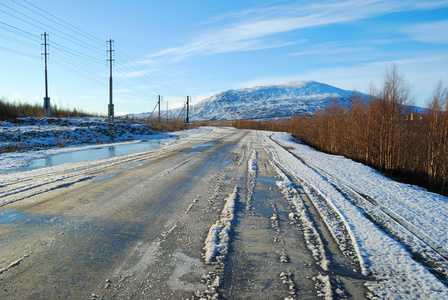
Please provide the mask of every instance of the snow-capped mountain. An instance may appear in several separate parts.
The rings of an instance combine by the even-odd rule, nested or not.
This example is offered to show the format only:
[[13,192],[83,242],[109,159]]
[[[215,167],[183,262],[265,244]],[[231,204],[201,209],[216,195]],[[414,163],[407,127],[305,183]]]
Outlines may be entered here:
[[[353,95],[353,91],[344,90],[322,83],[311,81],[298,81],[285,84],[264,86],[234,90],[230,90],[219,93],[204,100],[190,107],[190,121],[221,120],[250,119],[269,119],[287,117],[295,115],[314,114],[318,109],[323,108],[330,102],[330,99],[336,99],[340,102],[342,106],[349,106]],[[174,109],[169,112],[171,116],[177,116],[181,113],[181,109]],[[134,115],[134,117],[149,117],[149,114]],[[369,97],[364,94],[358,94],[364,98]],[[167,115],[165,111],[163,115]]]

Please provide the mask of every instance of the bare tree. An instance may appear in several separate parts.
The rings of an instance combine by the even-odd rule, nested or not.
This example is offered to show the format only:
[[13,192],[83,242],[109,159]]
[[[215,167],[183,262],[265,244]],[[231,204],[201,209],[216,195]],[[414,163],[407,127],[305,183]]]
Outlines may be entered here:
[[426,171],[432,185],[441,185],[442,192],[444,192],[447,179],[448,181],[447,167],[446,165],[448,161],[448,109],[447,110],[448,102],[448,88],[444,87],[442,81],[439,81],[436,85],[431,99],[428,104],[427,115],[427,152]]
[[387,68],[383,77],[383,86],[378,97],[382,103],[382,107],[384,110],[384,114],[382,128],[382,152],[384,159],[384,168],[386,172],[395,170],[397,166],[397,161],[400,154],[397,152],[401,128],[400,127],[400,120],[404,117],[405,105],[410,104],[411,89],[403,75],[399,74],[395,64],[391,68]]
[[440,153],[438,153],[441,149],[440,144],[442,136],[443,116],[444,105],[443,100],[443,85],[440,80],[435,87],[432,97],[430,101],[427,106],[427,122],[428,126],[427,135],[427,156],[426,171],[431,181],[432,180],[436,180],[439,175],[439,167],[438,161],[440,158]]

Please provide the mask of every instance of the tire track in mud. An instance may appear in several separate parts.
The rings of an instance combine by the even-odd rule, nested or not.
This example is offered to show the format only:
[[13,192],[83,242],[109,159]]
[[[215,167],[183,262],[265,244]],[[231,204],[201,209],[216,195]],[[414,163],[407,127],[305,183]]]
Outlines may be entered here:
[[[366,290],[363,285],[365,278],[352,271],[353,265],[349,265],[348,270],[341,267],[333,252],[329,252],[330,269],[326,271],[324,266],[317,260],[313,258],[313,254],[306,245],[307,238],[298,216],[297,208],[277,185],[279,175],[270,164],[270,155],[258,144],[251,142],[245,152],[247,164],[241,166],[247,166],[246,190],[242,189],[241,199],[247,199],[236,212],[235,218],[234,237],[231,244],[230,251],[225,267],[224,278],[218,289],[220,299],[320,299],[324,297],[328,299],[345,299],[354,295],[358,298],[364,298]],[[326,252],[328,241],[324,239],[325,248]],[[354,277],[348,280],[344,277]],[[325,225],[316,225],[313,221],[312,226]],[[331,235],[327,232],[326,238]]]
[[[363,267],[358,259],[357,252],[351,240],[350,235],[346,230],[344,223],[340,221],[338,215],[331,212],[331,208],[319,199],[319,195],[307,186],[305,182],[301,182],[293,176],[288,173],[275,159],[276,155],[274,148],[267,144],[263,144],[264,148],[272,156],[271,164],[281,178],[276,184],[282,191],[289,206],[291,223],[298,227],[299,231],[303,232],[304,240],[316,261],[321,268],[320,274],[313,279],[321,290],[320,295],[330,299],[346,299],[347,297],[364,298],[367,292],[364,283],[371,279],[362,274]],[[339,230],[339,235],[335,238],[333,234],[328,228],[326,222],[333,222],[332,227],[338,226]],[[326,215],[321,215],[322,210],[320,206],[325,206]]]
[[[220,206],[223,207],[219,215],[214,224],[209,228],[207,236],[204,240],[204,244],[202,256],[205,263],[213,268],[210,271],[202,275],[201,282],[206,285],[205,289],[196,290],[190,299],[222,299],[222,287],[225,271],[228,267],[228,258],[232,251],[234,237],[234,228],[237,224],[236,215],[239,210],[244,206],[247,199],[239,186],[243,184],[245,177],[242,178],[240,170],[244,168],[243,161],[247,161],[246,154],[251,148],[251,140],[246,143],[249,132],[245,132],[231,154],[232,159],[225,162],[222,166],[220,171],[214,178],[210,180],[210,195],[207,202],[212,206],[214,211]],[[232,190],[224,200],[222,199],[225,192],[232,188]]]
[[[214,176],[203,176],[195,187],[200,189],[203,193],[191,197],[191,201],[186,204],[183,213],[179,214],[166,224],[166,230],[150,244],[146,244],[141,250],[136,248],[138,256],[144,257],[149,250],[148,257],[152,261],[145,264],[152,264],[152,271],[145,275],[140,274],[139,279],[130,277],[136,270],[130,269],[126,270],[127,277],[122,277],[128,287],[121,283],[120,290],[126,288],[134,291],[134,298],[139,299],[139,291],[151,297],[158,297],[165,299],[179,299],[216,298],[216,290],[220,283],[219,275],[223,269],[230,236],[233,212],[232,208],[237,203],[239,195],[237,187],[233,187],[233,191],[225,200],[223,197],[230,187],[238,181],[228,169],[235,163],[236,159],[235,153],[226,153],[226,155],[215,160],[211,169],[203,164],[201,168]],[[223,201],[224,205],[218,220],[208,231],[212,241],[209,245],[213,254],[207,259],[207,251],[198,251],[201,238],[200,232],[204,229],[204,225],[216,212]],[[173,165],[164,175],[171,176],[173,171],[177,172],[186,167],[192,159],[189,158]],[[217,154],[228,146],[212,145],[204,155]],[[201,257],[201,252],[206,259],[203,263],[197,256]],[[134,284],[141,280],[142,287]],[[153,269],[159,263],[159,271]],[[219,163],[222,158],[226,163]],[[219,170],[214,175],[212,170]],[[201,186],[206,186],[205,191]],[[114,294],[120,293],[114,290]],[[170,258],[166,262],[166,257]],[[145,246],[148,250],[144,250]],[[125,293],[121,295],[129,295]]]
[[301,188],[297,183],[288,180],[291,178],[288,175],[286,180],[276,183],[285,197],[285,201],[289,204],[288,208],[289,214],[290,224],[303,234],[303,239],[309,251],[311,252],[316,264],[321,268],[318,272],[318,275],[312,277],[319,296],[325,297],[325,299],[347,299],[353,297],[357,299],[364,296],[367,291],[364,287],[364,282],[369,279],[362,274],[355,256],[351,255],[345,256],[331,234],[323,220],[306,193]]
[[221,285],[225,266],[229,252],[230,245],[233,232],[235,212],[235,208],[238,204],[239,198],[239,191],[238,187],[234,187],[233,191],[226,199],[220,218],[210,227],[205,243],[203,257],[206,263],[213,266],[213,270],[210,271],[202,276],[202,281],[206,284],[207,288],[204,290],[196,291],[193,297],[193,299],[214,299],[218,299],[219,297],[218,289]]
[[[253,149],[249,154],[247,167],[248,181],[248,193],[252,199],[250,208],[240,209],[238,216],[239,221],[236,229],[236,240],[233,247],[234,251],[229,260],[226,281],[223,285],[223,298],[230,299],[297,299],[305,294],[309,299],[318,298],[311,278],[313,273],[307,271],[314,266],[308,264],[311,259],[296,234],[292,231],[281,194],[275,187],[275,179],[267,175],[269,166],[266,165],[265,154],[258,149]],[[308,272],[308,279],[297,277],[299,273],[303,274]]]

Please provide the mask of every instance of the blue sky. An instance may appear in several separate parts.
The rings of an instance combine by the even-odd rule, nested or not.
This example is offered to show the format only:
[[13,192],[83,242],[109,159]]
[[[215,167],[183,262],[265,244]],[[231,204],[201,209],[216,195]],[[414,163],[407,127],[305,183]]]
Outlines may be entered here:
[[0,0],[0,96],[12,101],[43,103],[44,91],[44,66],[41,34],[49,33],[49,59],[48,63],[49,95],[53,104],[68,108],[76,107],[86,111],[107,114],[109,69],[107,62],[107,40],[114,40],[114,101],[116,114],[134,113],[152,111],[156,104],[158,95],[163,95],[163,109],[168,101],[170,108],[181,106],[189,94],[195,103],[224,90],[290,82],[300,80],[314,80],[345,89],[369,92],[371,83],[379,88],[386,68],[394,63],[412,87],[416,106],[424,106],[438,80],[448,84],[448,0],[411,1],[376,1],[372,0],[316,1],[194,0],[190,1],[170,0],[161,1],[145,0],[116,1],[96,0]]

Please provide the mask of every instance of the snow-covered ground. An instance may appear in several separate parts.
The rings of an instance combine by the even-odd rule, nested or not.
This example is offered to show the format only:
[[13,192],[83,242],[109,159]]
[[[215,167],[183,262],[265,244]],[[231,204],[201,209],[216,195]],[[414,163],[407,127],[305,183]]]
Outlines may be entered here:
[[63,147],[81,144],[97,144],[117,142],[148,138],[157,133],[146,126],[140,123],[119,119],[113,124],[109,124],[105,118],[69,118],[65,119],[51,118],[44,118],[42,119],[29,117],[27,118],[19,118],[18,123],[0,122],[0,152],[15,151],[23,151],[39,149],[44,149],[52,147]]
[[162,134],[153,130],[142,124],[125,120],[118,119],[114,125],[110,125],[105,118],[82,118],[54,119],[21,118],[19,124],[4,122],[0,122],[0,174],[11,170],[26,166],[32,160],[47,157],[51,155],[96,148],[101,145],[116,146],[137,143],[142,140],[159,139],[173,136],[169,134]]
[[378,280],[365,284],[379,299],[448,299],[448,288],[433,273],[447,279],[448,229],[448,199],[418,187],[396,182],[370,168],[342,157],[321,153],[307,146],[291,141],[291,136],[283,133],[265,133],[271,136],[272,140],[267,139],[267,145],[275,149],[272,153],[275,161],[301,182],[309,195],[315,195],[326,202],[324,207],[315,198],[315,203],[335,238],[344,246],[338,227],[334,223],[329,210],[336,212],[348,231],[362,264],[364,273],[372,275]]

